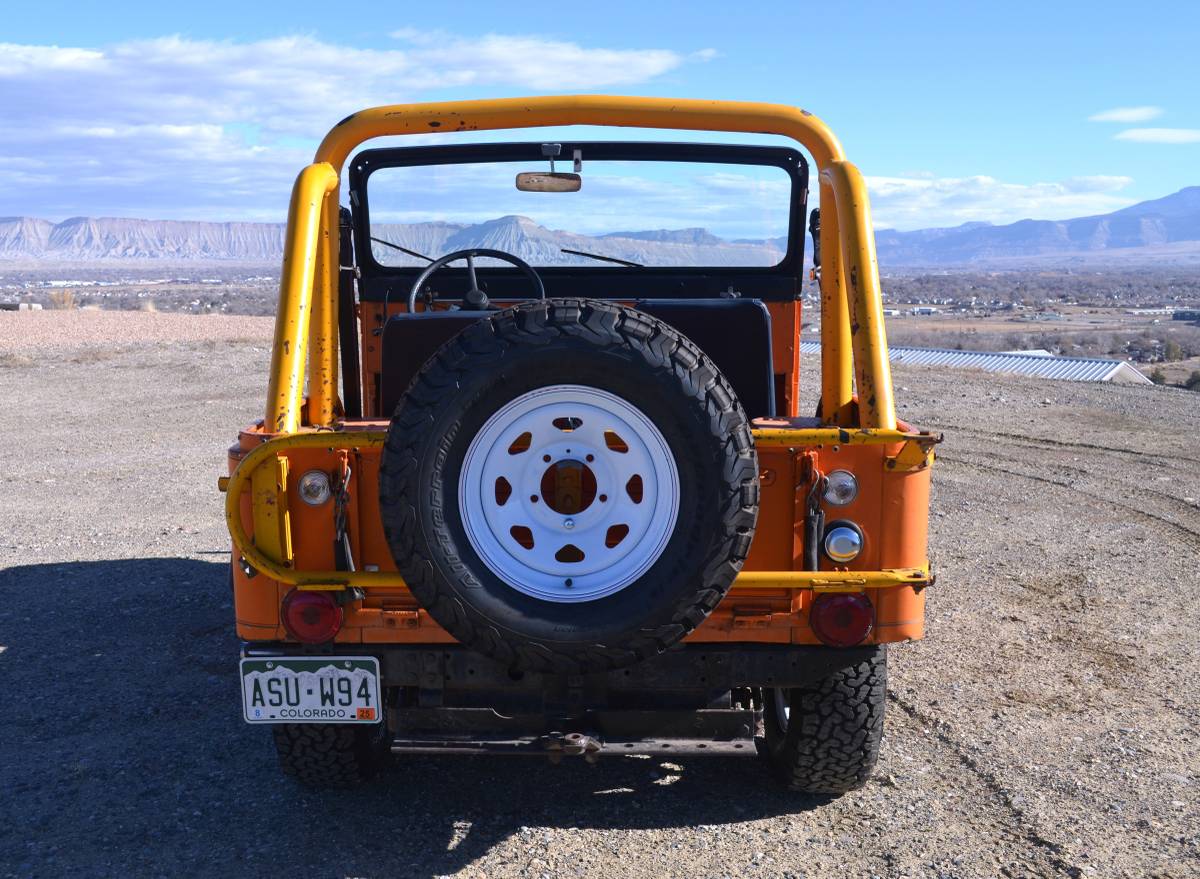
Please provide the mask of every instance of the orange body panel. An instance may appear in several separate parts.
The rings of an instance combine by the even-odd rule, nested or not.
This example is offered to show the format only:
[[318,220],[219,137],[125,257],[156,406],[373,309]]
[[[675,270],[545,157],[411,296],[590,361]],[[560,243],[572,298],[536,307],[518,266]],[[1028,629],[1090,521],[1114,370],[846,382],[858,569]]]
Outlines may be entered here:
[[[865,534],[863,554],[843,570],[877,570],[925,564],[930,468],[900,472],[887,467],[887,460],[900,446],[848,445],[817,446],[811,450],[765,447],[759,449],[761,495],[759,520],[745,570],[779,571],[802,570],[804,504],[809,485],[803,469],[804,454],[813,455],[822,473],[844,468],[855,473],[861,487],[857,499],[844,507],[824,506],[828,521],[844,518],[856,522]],[[818,644],[806,620],[812,591],[735,588],[687,641]],[[372,589],[365,600],[347,605],[345,622],[336,640],[342,643],[447,643],[454,639],[422,610],[407,589]],[[339,467],[337,451],[298,447],[287,451],[291,474],[288,497],[296,568],[314,570],[334,567],[332,502],[314,508],[302,502],[295,487],[300,475],[316,468],[330,473]],[[353,555],[359,569],[397,570],[385,539],[378,507],[379,450],[364,448],[348,454],[352,473],[348,511]],[[284,640],[287,636],[279,621],[279,605],[288,587],[261,574],[251,577],[235,569],[234,585],[238,635],[247,640]],[[923,637],[924,592],[903,586],[869,591],[875,602],[877,622],[870,641],[880,644]],[[243,431],[229,458],[230,472],[247,452],[271,437],[258,425]],[[363,419],[339,424],[341,430],[384,430],[388,423],[381,419]],[[782,418],[755,422],[760,427],[816,426],[810,419]],[[243,527],[254,529],[248,494],[242,500]],[[826,561],[822,569],[835,570]]]

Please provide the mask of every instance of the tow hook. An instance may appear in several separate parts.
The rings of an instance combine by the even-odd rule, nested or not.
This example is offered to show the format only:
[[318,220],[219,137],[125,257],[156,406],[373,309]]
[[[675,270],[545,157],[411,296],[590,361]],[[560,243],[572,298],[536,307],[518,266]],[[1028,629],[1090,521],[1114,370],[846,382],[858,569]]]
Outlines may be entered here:
[[583,756],[588,763],[596,763],[599,759],[599,752],[603,746],[597,739],[590,735],[579,733],[562,734],[557,732],[542,737],[541,742],[551,763],[559,764],[564,756]]

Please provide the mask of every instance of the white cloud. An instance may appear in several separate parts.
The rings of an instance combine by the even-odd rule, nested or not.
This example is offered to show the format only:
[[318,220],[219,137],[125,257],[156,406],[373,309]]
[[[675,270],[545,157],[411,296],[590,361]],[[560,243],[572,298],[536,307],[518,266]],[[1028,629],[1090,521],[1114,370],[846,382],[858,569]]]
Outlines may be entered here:
[[[507,89],[517,92],[555,92],[635,86],[687,65],[707,62],[719,54],[708,47],[690,51],[613,49],[536,36],[492,34],[471,37],[407,30],[395,33],[393,48],[359,49],[300,35],[249,42],[194,40],[178,36],[126,42],[97,48],[0,44],[0,215],[27,214],[57,219],[80,214],[227,219],[282,219],[292,181],[329,125],[364,106],[418,100]],[[985,177],[943,178],[918,172],[870,181],[877,225],[911,228],[986,219],[1001,223],[1025,217],[1057,218],[1109,211],[1132,201],[1120,195],[1129,178],[1110,176],[1080,177],[1053,183],[1012,184]],[[1120,139],[1178,143],[1200,141],[1200,131],[1181,129],[1131,129],[1116,135]],[[637,226],[670,219],[663,213],[639,216]],[[723,181],[716,177],[705,184],[715,193]],[[643,185],[637,196],[647,200],[650,190]]]
[[1147,143],[1172,144],[1181,144],[1200,143],[1200,129],[1166,128],[1136,128],[1122,131],[1115,135],[1115,139],[1120,140]]
[[105,60],[104,53],[94,50],[75,48],[61,48],[57,46],[41,46],[0,43],[0,76],[8,77],[32,69],[47,71],[95,71],[103,68]]
[[575,43],[550,40],[538,37],[490,34],[479,38],[442,37],[432,42],[424,35],[405,30],[392,35],[420,48],[410,54],[421,68],[440,71],[435,76],[449,78],[450,84],[461,85],[505,83],[539,91],[605,87],[638,83],[662,74],[682,64],[685,58],[671,50],[621,50],[584,48]]
[[1060,219],[1108,212],[1132,204],[1134,199],[1115,194],[1133,182],[1131,178],[1107,175],[1076,177],[1060,182],[1023,184],[1002,182],[992,177],[980,175],[960,178],[940,178],[924,176],[867,177],[876,228],[910,229],[954,226],[973,221],[1008,223],[1023,219]]
[[1125,188],[1133,183],[1133,178],[1127,176],[1111,175],[1086,175],[1069,178],[1061,183],[1070,192],[1114,192]]
[[1122,107],[1114,108],[1097,113],[1089,117],[1089,121],[1104,122],[1131,123],[1144,122],[1162,115],[1163,110],[1155,106],[1138,106],[1134,107]]
[[633,86],[688,64],[708,60],[707,49],[691,55],[664,49],[610,49],[528,35],[490,34],[473,38],[402,30],[393,49],[358,49],[300,35],[249,42],[194,40],[178,36],[125,42],[99,48],[0,44],[0,213],[61,217],[78,214],[118,214],[160,217],[277,218],[284,214],[290,183],[325,131],[339,119],[365,106],[432,99],[440,89],[511,89],[518,92],[556,92]]

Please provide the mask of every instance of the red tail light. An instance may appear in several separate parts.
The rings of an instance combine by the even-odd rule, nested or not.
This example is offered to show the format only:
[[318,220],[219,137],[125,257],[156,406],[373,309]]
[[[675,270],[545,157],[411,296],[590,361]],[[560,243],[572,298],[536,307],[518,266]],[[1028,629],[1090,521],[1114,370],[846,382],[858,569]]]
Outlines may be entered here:
[[302,643],[317,644],[331,640],[341,628],[343,620],[343,610],[328,593],[303,591],[297,589],[287,593],[282,604],[281,615],[284,626],[291,636]]
[[860,593],[823,593],[815,598],[810,610],[809,623],[816,637],[826,645],[836,647],[850,647],[859,644],[871,633],[875,620],[873,606],[867,597]]

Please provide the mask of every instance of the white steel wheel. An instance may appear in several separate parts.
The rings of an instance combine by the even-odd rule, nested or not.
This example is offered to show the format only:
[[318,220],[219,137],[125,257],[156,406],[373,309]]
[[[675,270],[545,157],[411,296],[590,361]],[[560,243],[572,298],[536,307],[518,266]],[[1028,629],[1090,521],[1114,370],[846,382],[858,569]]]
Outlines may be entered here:
[[642,411],[612,393],[584,385],[553,385],[527,392],[507,403],[486,422],[468,447],[461,469],[458,490],[459,511],[468,542],[489,570],[514,589],[534,598],[561,603],[592,601],[618,593],[643,576],[665,550],[679,515],[680,487],[677,466],[663,434]]

